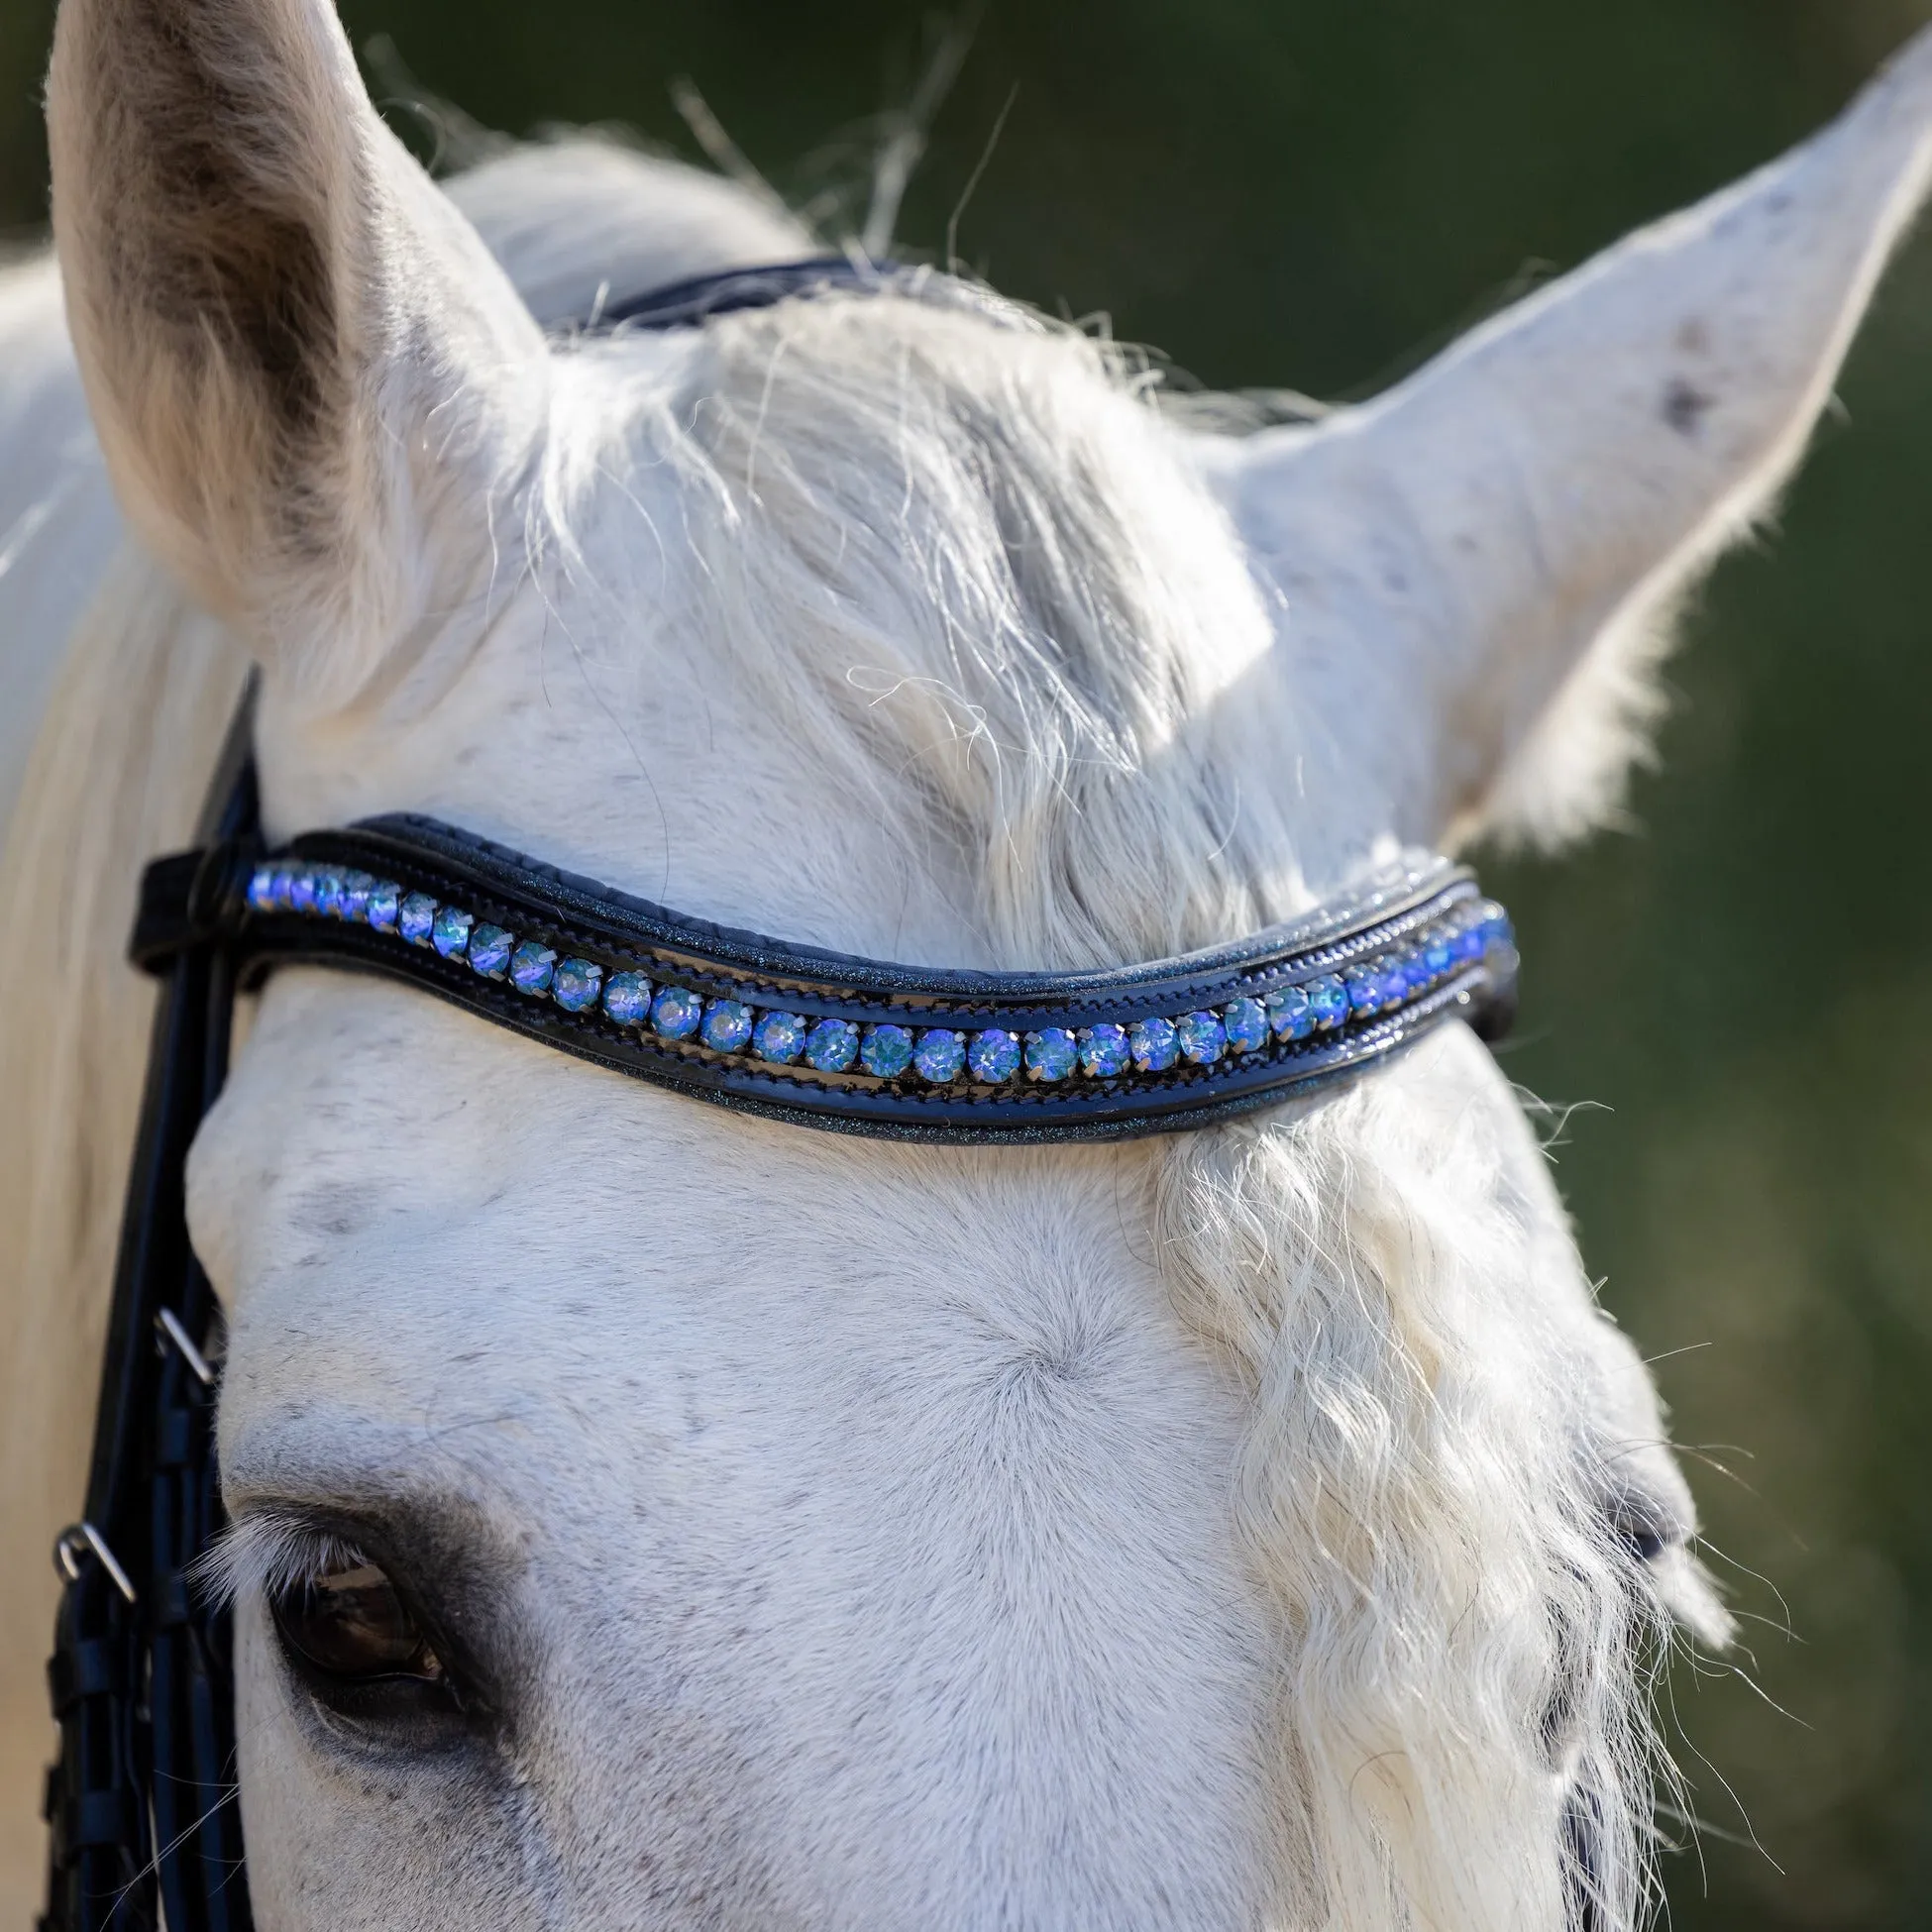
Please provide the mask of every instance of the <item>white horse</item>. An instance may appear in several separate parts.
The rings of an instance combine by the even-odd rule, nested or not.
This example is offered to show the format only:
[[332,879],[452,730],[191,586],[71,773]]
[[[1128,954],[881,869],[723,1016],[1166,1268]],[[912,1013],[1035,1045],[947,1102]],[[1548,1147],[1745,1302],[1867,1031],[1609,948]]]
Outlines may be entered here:
[[[573,337],[597,295],[809,251],[799,228],[714,179],[581,144],[503,158],[439,193],[374,115],[327,0],[62,0],[51,86],[56,252],[0,279],[0,1308],[5,1314],[4,1889],[13,1925],[38,1897],[50,1538],[77,1505],[150,997],[121,958],[140,864],[184,837],[249,663],[270,832],[421,808],[689,912],[843,949],[936,964],[1074,968],[1158,956],[1293,914],[1393,844],[1573,835],[1603,817],[1649,719],[1663,613],[1789,474],[1932,157],[1932,41],[1918,42],[1838,124],[1790,158],[1522,304],[1369,406],[1238,439],[1190,431],[1092,340],[895,295],[801,300],[662,334]],[[1723,1640],[1645,1368],[1595,1306],[1536,1140],[1501,1073],[1458,1026],[1342,1095],[1167,1139],[1095,1149],[913,1149],[739,1119],[570,1061],[401,988],[308,968],[276,975],[191,1165],[193,1234],[233,1323],[220,1432],[239,1632],[242,1813],[264,1928],[1114,1928],[1538,1932],[1646,1916],[1650,1676],[1668,1616]],[[302,1580],[359,1564],[389,1579],[405,1664],[378,1688],[296,1669],[268,1609]]]

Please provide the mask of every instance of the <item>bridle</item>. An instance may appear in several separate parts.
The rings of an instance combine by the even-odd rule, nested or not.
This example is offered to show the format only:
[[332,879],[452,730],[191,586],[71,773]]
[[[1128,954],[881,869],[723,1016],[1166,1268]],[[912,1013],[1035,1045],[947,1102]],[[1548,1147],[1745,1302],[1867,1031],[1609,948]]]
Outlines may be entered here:
[[[236,963],[219,944],[179,950],[163,968],[118,1255],[83,1520],[57,1539],[54,1557],[65,1579],[48,1676],[61,1747],[48,1779],[45,1808],[52,1835],[46,1932],[150,1931],[161,1908],[170,1932],[241,1932],[252,1924],[242,1861],[228,1620],[195,1594],[190,1567],[222,1527],[213,1436],[220,1311],[187,1239],[183,1183],[190,1140],[226,1078]],[[199,836],[218,841],[246,836],[258,816],[245,707],[223,754]]]
[[[392,815],[264,848],[246,700],[218,767],[194,851],[154,861],[145,874],[131,956],[161,983],[120,1244],[84,1515],[55,1545],[63,1589],[49,1679],[62,1743],[46,1787],[51,1856],[46,1931],[175,1932],[240,1932],[251,1925],[239,1811],[229,1621],[197,1588],[195,1565],[223,1526],[213,1439],[222,1316],[187,1238],[182,1182],[188,1148],[225,1079],[234,1000],[284,961],[324,964],[395,978],[532,1039],[685,1095],[777,1121],[885,1139],[996,1143],[1121,1138],[1192,1128],[1351,1079],[1452,1017],[1495,1038],[1513,1014],[1517,960],[1508,920],[1463,868],[1432,855],[1410,856],[1304,917],[1217,948],[1120,969],[1059,975],[936,970],[841,955],[695,920],[423,817]],[[1003,305],[951,277],[836,259],[710,275],[601,311],[596,328],[667,328],[818,292],[892,292],[995,310]]]

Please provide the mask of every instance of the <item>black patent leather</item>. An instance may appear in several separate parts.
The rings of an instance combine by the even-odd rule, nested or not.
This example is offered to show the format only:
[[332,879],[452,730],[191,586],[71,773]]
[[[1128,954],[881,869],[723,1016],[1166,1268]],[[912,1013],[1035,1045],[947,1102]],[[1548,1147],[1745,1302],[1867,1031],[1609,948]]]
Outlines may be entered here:
[[703,995],[819,1019],[1016,1032],[1176,1015],[1290,986],[1377,954],[1477,894],[1470,874],[1442,860],[1382,876],[1350,900],[1225,946],[1130,967],[1073,974],[998,973],[919,968],[800,946],[682,915],[426,818],[398,815],[302,837],[268,859],[247,843],[160,860],[149,871],[133,953],[144,963],[161,963],[176,947],[223,943],[249,985],[282,961],[335,964],[403,980],[499,1025],[625,1074],[738,1111],[868,1137],[983,1143],[1110,1139],[1188,1129],[1312,1091],[1374,1064],[1448,1018],[1466,1018],[1491,1035],[1505,1025],[1514,988],[1514,953],[1500,948],[1400,1010],[1339,1032],[1164,1072],[985,1086],[967,1079],[937,1090],[918,1080],[777,1066],[617,1024],[596,1010],[575,1015],[477,975],[465,963],[357,922],[249,908],[246,881],[258,865],[286,857],[370,873],[614,972],[636,970]]

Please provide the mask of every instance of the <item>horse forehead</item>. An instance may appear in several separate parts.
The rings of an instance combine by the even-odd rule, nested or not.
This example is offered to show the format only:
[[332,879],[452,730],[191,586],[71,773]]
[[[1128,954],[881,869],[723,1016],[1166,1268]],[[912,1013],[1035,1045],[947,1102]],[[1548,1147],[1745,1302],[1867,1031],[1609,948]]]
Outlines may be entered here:
[[[856,786],[825,770],[703,639],[687,611],[654,591],[589,593],[559,609],[547,589],[525,583],[474,643],[452,625],[466,660],[446,682],[424,669],[396,702],[343,718],[316,718],[266,688],[258,728],[267,822],[274,838],[397,810],[424,811],[563,868],[720,922],[837,949],[955,965],[992,964],[957,853],[923,833],[907,775]],[[618,582],[627,563],[614,534],[591,546]],[[784,616],[774,619],[772,651],[780,651]]]
[[1144,1153],[903,1148],[746,1122],[603,1073],[486,1028],[407,991],[308,972],[283,975],[194,1157],[195,1235],[237,1317],[232,1420],[270,1426],[290,1401],[332,1400],[375,1423],[515,1419],[500,1448],[504,1479],[544,1484],[591,1439],[606,1461],[707,1455],[716,1445],[816,1456],[856,1474],[880,1453],[946,1461],[1037,1450],[1064,1471],[1159,1439],[1192,1467],[1215,1441],[1231,1452],[1238,1418],[1220,1378],[1171,1315],[1141,1212],[1153,1169]]
[[307,1500],[443,1526],[500,1571],[529,1787],[547,1847],[586,1901],[582,1923],[635,1923],[638,1843],[712,1845],[720,1872],[766,1873],[790,1896],[848,1900],[769,1915],[801,1923],[921,1923],[936,1896],[978,1921],[1052,1924],[1245,1924],[1263,1834],[1271,1619],[1245,1567],[1230,1511],[1240,1398],[1173,1318],[1140,1228],[1141,1150],[907,1149],[750,1123],[571,1062],[396,988],[294,970],[277,979],[194,1159],[194,1225],[236,1318],[220,1422],[230,1500]]

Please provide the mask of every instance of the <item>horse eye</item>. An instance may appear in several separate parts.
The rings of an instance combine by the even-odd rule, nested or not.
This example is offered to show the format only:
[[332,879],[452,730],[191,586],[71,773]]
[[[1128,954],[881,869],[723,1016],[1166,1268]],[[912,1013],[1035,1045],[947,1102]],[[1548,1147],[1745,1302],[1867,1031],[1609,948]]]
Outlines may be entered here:
[[406,1678],[441,1684],[445,1670],[422,1629],[382,1568],[359,1559],[334,1569],[318,1570],[276,1592],[269,1607],[284,1644],[303,1663],[328,1677],[358,1681],[387,1678]]

